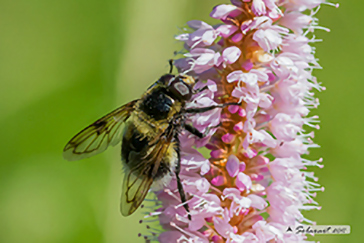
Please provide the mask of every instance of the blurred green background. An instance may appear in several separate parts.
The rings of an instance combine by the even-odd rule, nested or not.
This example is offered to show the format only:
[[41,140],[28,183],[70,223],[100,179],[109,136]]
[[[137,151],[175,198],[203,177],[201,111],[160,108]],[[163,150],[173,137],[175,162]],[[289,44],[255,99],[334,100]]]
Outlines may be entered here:
[[[52,242],[143,242],[136,234],[145,230],[137,223],[141,217],[140,211],[125,219],[119,212],[119,203],[122,173],[118,147],[93,158],[76,162],[67,162],[62,159],[62,149],[66,142],[80,130],[101,116],[122,104],[140,96],[151,83],[168,70],[167,60],[173,57],[173,52],[182,46],[172,38],[187,21],[193,19],[207,20],[209,12],[214,5],[228,1],[166,0],[103,0],[65,0],[61,1],[39,0],[0,0],[0,125],[1,129],[0,196],[0,242],[8,243],[27,242],[47,243]],[[318,57],[324,69],[314,72],[328,89],[319,95],[322,104],[315,113],[321,116],[321,129],[316,134],[315,141],[323,147],[313,150],[310,158],[324,157],[325,169],[315,170],[321,184],[326,188],[325,193],[319,193],[317,199],[324,209],[307,213],[307,217],[321,224],[352,225],[352,234],[343,236],[318,236],[311,239],[323,242],[359,242],[364,238],[361,232],[364,222],[363,165],[361,152],[364,132],[363,123],[364,86],[362,82],[364,29],[361,10],[364,2],[347,0],[337,9],[324,5],[318,15],[321,25],[331,28],[331,33],[316,31],[317,38],[323,38],[324,42],[316,44]]]

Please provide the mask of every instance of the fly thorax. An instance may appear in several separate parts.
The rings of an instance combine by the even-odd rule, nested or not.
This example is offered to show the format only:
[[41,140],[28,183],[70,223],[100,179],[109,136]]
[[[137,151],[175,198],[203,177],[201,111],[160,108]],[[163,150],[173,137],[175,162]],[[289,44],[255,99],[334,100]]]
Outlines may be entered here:
[[164,90],[157,89],[146,96],[142,102],[140,106],[140,108],[146,115],[151,117],[152,118],[157,121],[166,119],[170,116],[170,112],[174,103],[174,100],[164,92],[162,91]]

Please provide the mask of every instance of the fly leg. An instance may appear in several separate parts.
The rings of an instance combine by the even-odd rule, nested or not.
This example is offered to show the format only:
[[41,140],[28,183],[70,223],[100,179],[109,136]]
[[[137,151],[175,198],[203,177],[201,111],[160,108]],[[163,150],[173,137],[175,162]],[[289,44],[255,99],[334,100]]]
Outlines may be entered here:
[[170,67],[169,74],[171,74],[173,70],[173,62],[174,60],[173,59],[169,59],[169,63]]
[[184,125],[184,127],[187,131],[196,136],[199,138],[203,138],[207,136],[209,133],[211,129],[216,128],[221,126],[221,123],[218,124],[218,125],[210,127],[207,128],[203,133],[201,132],[197,129],[191,125],[187,124]]
[[177,149],[175,150],[177,153],[177,165],[175,169],[175,171],[177,182],[178,191],[180,195],[181,201],[184,207],[188,214],[188,219],[191,220],[191,216],[185,194],[179,175],[181,166],[180,146],[180,145],[178,137],[178,133],[177,135],[176,133],[175,140],[177,143]]
[[[205,86],[200,88],[199,89],[193,90],[193,94],[197,94],[209,88],[207,87],[209,86]],[[197,80],[196,81],[197,83]]]
[[230,102],[228,103],[220,104],[207,107],[195,108],[190,108],[185,110],[186,113],[190,113],[194,114],[198,113],[202,113],[218,108],[223,108],[230,105],[241,105],[241,103],[237,102]]

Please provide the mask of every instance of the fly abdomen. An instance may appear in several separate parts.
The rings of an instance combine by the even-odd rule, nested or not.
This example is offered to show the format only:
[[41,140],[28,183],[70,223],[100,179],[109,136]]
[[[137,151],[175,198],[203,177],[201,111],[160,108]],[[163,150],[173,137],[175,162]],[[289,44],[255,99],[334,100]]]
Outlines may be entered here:
[[122,142],[122,158],[126,161],[124,162],[129,163],[129,157],[131,152],[137,153],[141,153],[142,151],[146,151],[148,146],[149,146],[149,141],[147,137],[142,135],[136,128],[135,126],[131,125],[129,125],[125,131]]

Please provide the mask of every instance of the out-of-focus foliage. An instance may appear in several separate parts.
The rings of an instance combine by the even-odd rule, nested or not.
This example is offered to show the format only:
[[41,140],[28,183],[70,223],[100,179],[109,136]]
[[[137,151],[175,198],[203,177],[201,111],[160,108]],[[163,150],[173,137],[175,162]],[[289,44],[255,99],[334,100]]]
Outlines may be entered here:
[[[109,0],[70,0],[58,1],[0,0],[0,125],[1,129],[0,196],[0,242],[41,242],[143,242],[136,234],[145,231],[138,223],[142,216],[140,211],[125,219],[119,212],[119,202],[122,172],[119,155],[120,148],[116,147],[104,154],[78,162],[63,161],[61,154],[64,144],[82,128],[117,106],[137,97],[162,74],[168,71],[168,59],[173,57],[173,52],[182,48],[173,38],[189,19],[207,20],[211,7],[224,1],[203,1],[187,0],[183,1],[159,0],[152,1],[140,0],[127,1]],[[360,153],[363,133],[361,107],[364,103],[361,60],[363,55],[362,41],[363,33],[360,9],[364,4],[359,1],[353,4],[346,0],[339,9],[324,6],[319,15],[321,25],[331,28],[331,33],[317,31],[317,36],[324,39],[324,43],[317,43],[317,54],[324,69],[315,73],[328,89],[319,96],[322,104],[315,113],[320,115],[322,129],[316,133],[315,141],[323,146],[311,153],[310,158],[324,157],[325,169],[315,171],[326,188],[325,193],[319,193],[317,199],[323,207],[322,211],[310,212],[307,216],[321,224],[351,224],[353,233],[349,236],[323,236],[311,238],[323,242],[359,242],[361,237],[358,228],[363,225],[363,207],[362,172],[364,168]]]

